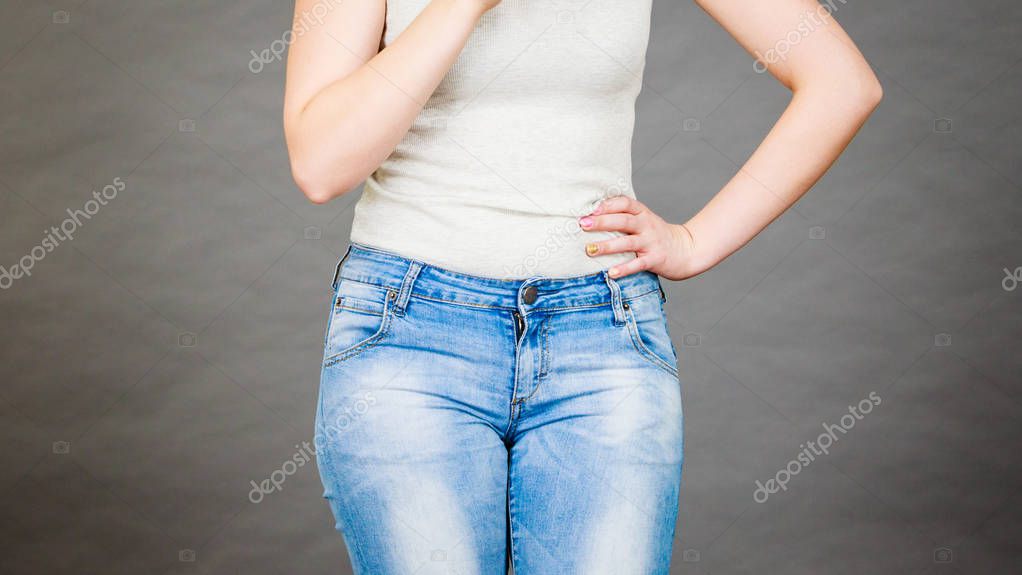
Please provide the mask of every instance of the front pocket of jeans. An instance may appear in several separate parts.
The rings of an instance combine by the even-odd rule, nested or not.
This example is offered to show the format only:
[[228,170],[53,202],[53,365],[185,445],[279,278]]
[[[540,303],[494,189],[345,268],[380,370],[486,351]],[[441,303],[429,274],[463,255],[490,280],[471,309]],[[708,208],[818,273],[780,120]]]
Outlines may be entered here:
[[394,294],[392,290],[381,287],[342,281],[339,285],[332,309],[325,345],[324,366],[334,365],[352,357],[378,344],[385,336],[389,328]]
[[638,297],[628,302],[626,313],[626,322],[634,348],[645,360],[677,378],[677,360],[667,327],[659,293]]

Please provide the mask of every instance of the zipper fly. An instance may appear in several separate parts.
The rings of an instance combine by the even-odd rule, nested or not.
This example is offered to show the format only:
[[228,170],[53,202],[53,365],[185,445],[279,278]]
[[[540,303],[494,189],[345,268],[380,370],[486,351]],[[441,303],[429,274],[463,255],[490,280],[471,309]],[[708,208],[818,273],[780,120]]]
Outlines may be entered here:
[[516,337],[516,341],[520,341],[524,333],[525,328],[525,324],[524,320],[521,315],[518,311],[513,311],[515,321]]

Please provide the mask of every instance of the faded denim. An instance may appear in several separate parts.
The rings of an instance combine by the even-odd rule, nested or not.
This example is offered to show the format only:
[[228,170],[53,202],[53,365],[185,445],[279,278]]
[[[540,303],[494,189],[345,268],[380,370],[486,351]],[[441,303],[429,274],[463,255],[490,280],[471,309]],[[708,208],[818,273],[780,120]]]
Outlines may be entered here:
[[517,575],[644,575],[668,573],[677,512],[682,463],[682,407],[676,353],[668,333],[659,278],[648,271],[615,280],[604,272],[576,278],[489,279],[452,272],[366,246],[351,244],[334,277],[316,421],[316,451],[324,492],[345,542],[356,574],[389,575],[505,575],[510,559]]

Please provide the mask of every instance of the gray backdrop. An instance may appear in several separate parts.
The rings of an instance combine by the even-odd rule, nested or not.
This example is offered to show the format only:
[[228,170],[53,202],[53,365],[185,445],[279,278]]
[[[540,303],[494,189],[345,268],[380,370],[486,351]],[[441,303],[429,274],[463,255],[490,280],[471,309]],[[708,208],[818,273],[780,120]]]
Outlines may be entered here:
[[[284,63],[279,56],[293,6],[282,1],[3,0],[0,10],[0,211],[0,312],[0,425],[3,441],[0,480],[0,573],[348,573],[347,561],[313,465],[289,466],[311,433],[330,275],[345,246],[357,193],[319,207],[306,202],[291,181],[280,126]],[[816,189],[740,253],[699,279],[666,285],[686,404],[686,469],[673,573],[762,573],[985,574],[1017,572],[1021,554],[1022,352],[1022,165],[1019,161],[1022,5],[1012,0],[848,0],[835,14],[865,51],[885,87],[885,99],[866,127]],[[634,143],[637,195],[671,221],[685,220],[735,172],[786,104],[786,93],[693,3],[658,0]],[[836,424],[827,454],[803,466],[797,453]],[[873,391],[882,401],[861,419],[841,417]],[[251,494],[251,482],[283,478],[280,490]]]

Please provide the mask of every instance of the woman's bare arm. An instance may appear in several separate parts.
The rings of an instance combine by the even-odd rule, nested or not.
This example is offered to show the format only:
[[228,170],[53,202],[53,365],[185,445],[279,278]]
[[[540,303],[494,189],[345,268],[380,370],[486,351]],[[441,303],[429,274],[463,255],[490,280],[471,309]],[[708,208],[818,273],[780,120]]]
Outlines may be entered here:
[[[647,268],[669,279],[683,279],[706,271],[748,242],[801,197],[835,161],[877,105],[882,95],[881,85],[860,52],[838,23],[814,0],[697,0],[698,4],[765,65],[770,72],[794,94],[786,110],[742,168],[704,208],[683,225],[668,224],[637,201],[623,197],[608,199],[579,224],[586,230],[620,230],[628,235],[598,243],[590,255],[634,251],[639,257],[611,271],[621,277]],[[776,48],[783,43],[792,48],[781,58]]]
[[[294,40],[289,49],[284,108],[284,129],[294,179],[306,196],[315,203],[324,203],[355,188],[392,152],[460,53],[481,15],[501,0],[432,0],[411,25],[387,48],[378,51],[385,18],[386,0],[298,0],[296,4]],[[320,16],[310,23],[307,16],[299,27],[299,18],[311,12]]]

